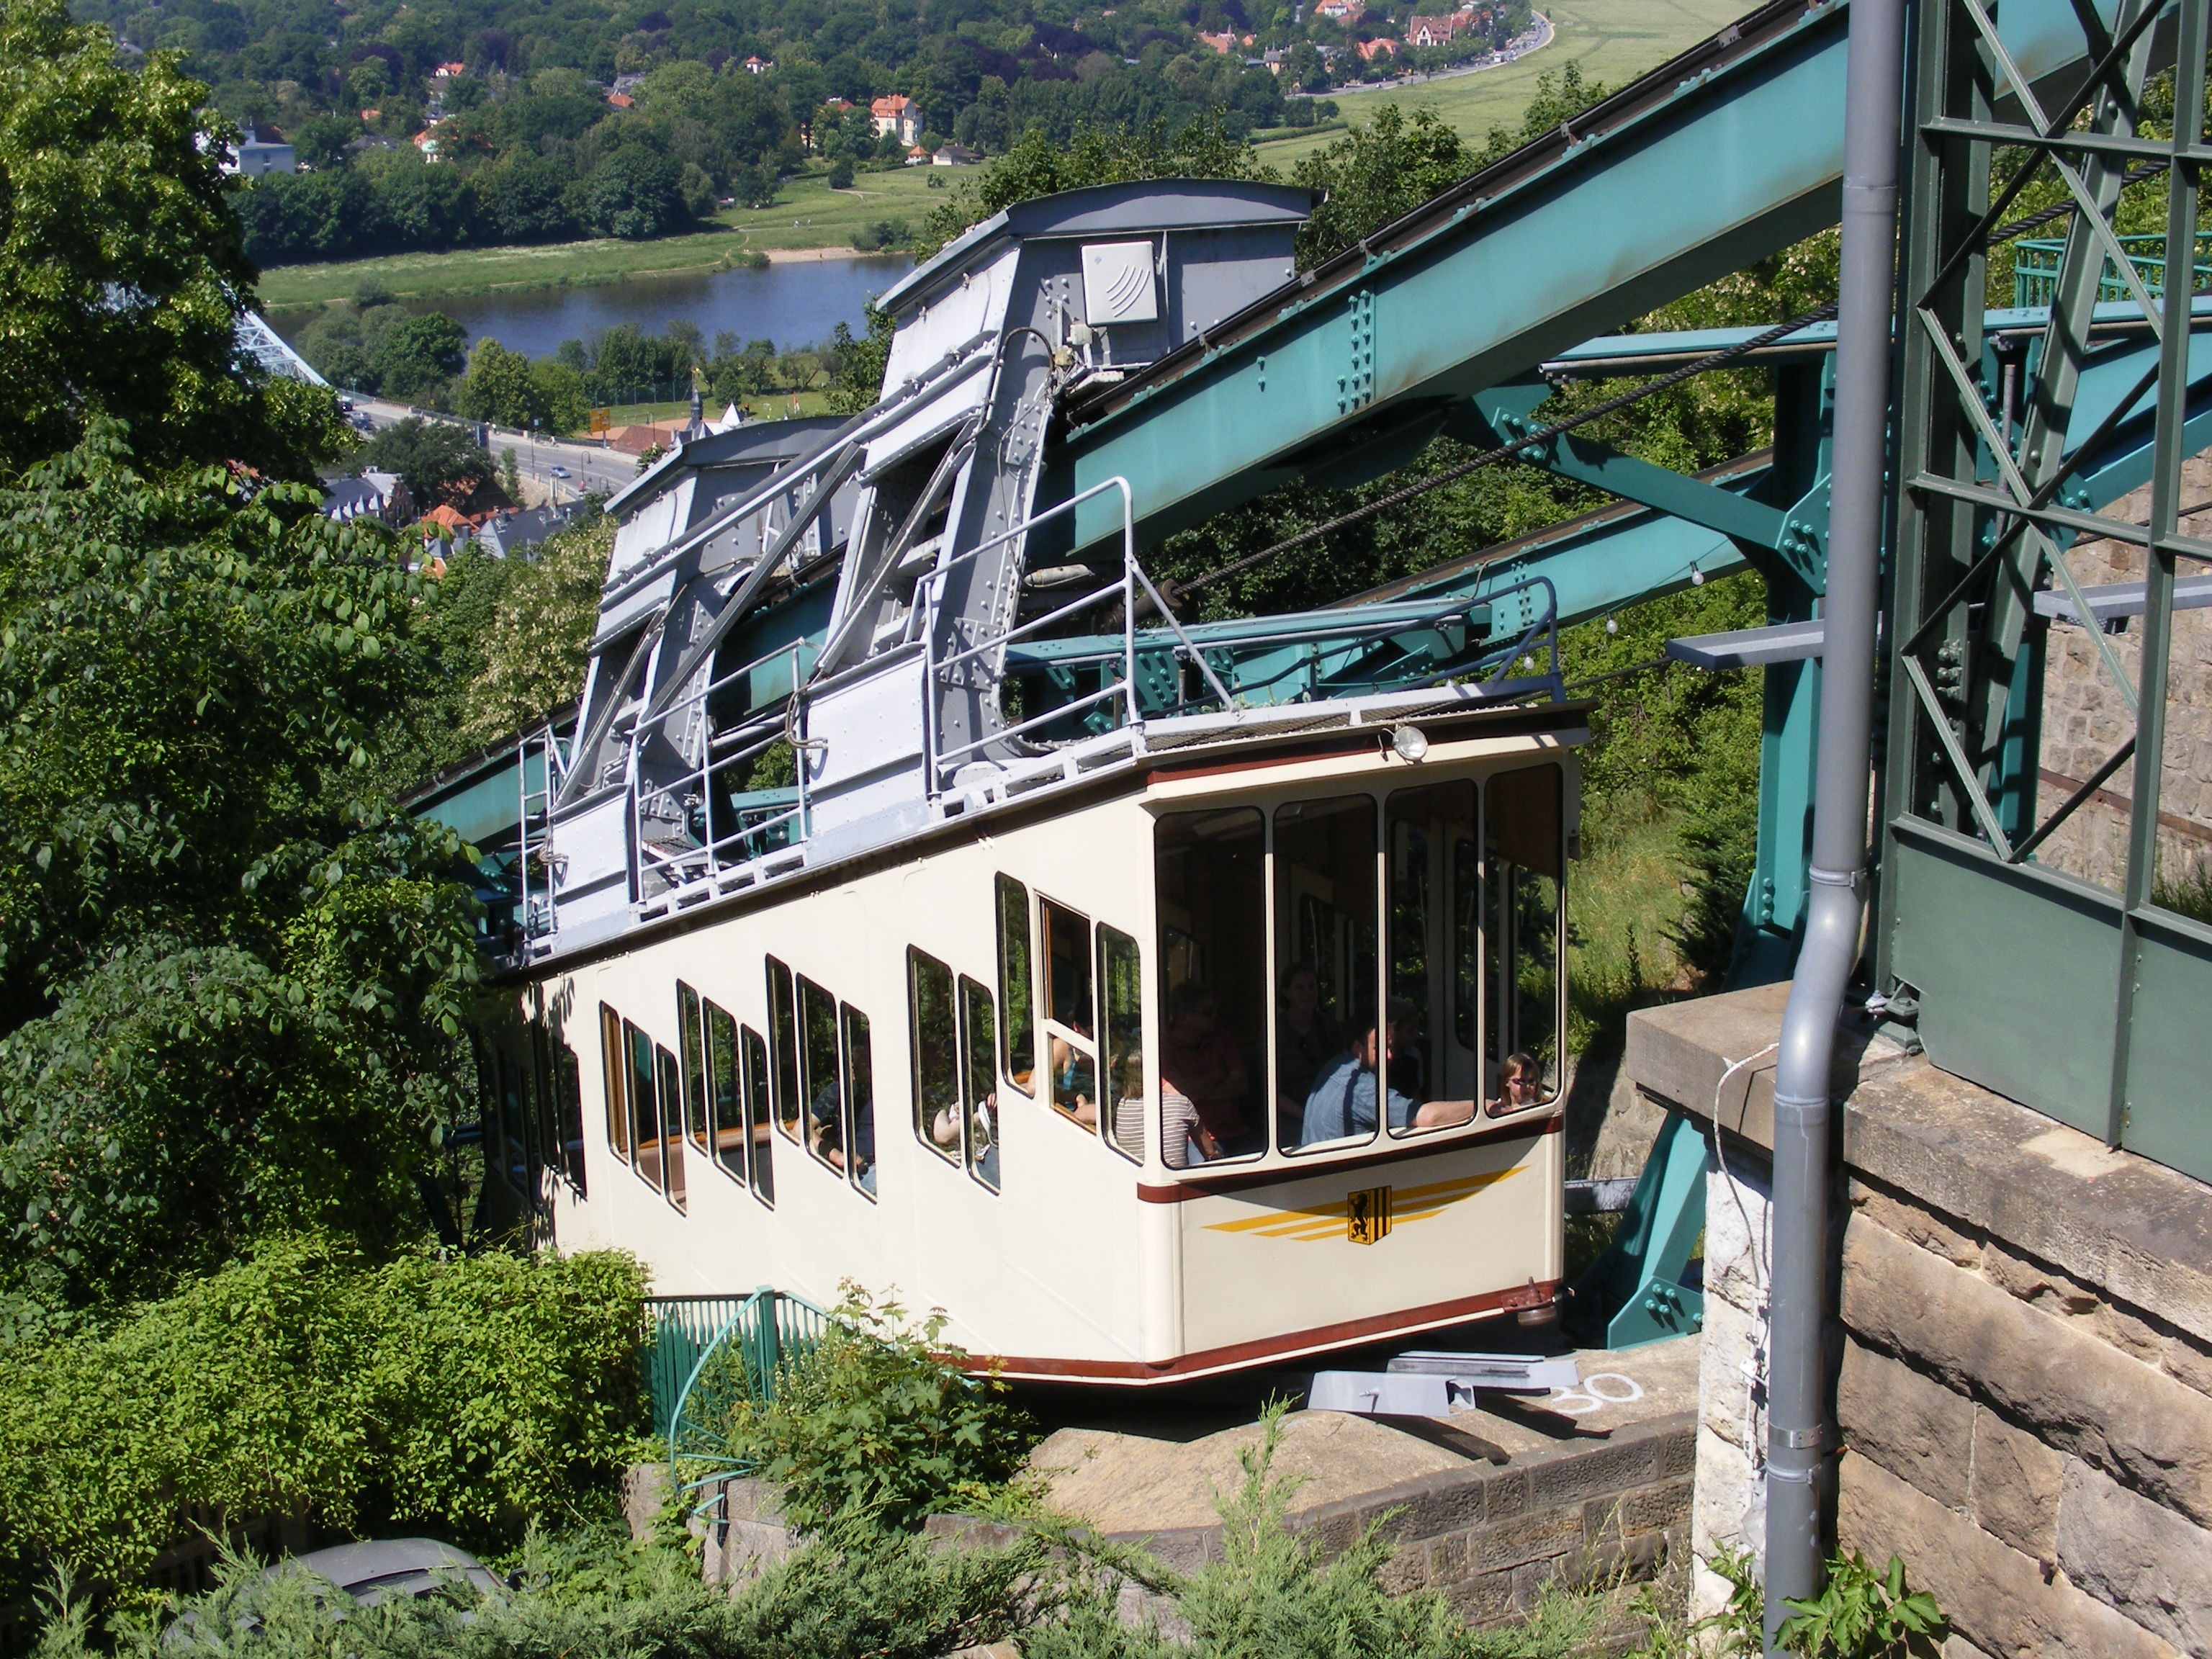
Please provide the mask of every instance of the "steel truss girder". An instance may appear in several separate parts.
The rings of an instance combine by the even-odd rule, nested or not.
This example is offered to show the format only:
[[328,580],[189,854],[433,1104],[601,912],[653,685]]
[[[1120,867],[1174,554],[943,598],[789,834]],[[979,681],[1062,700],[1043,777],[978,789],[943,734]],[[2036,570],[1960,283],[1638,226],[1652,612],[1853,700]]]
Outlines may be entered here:
[[[2183,459],[2212,446],[2212,318],[2191,289],[2205,147],[2202,128],[2209,20],[2202,0],[2134,0],[2081,26],[2084,50],[2098,68],[2061,99],[2021,98],[2018,118],[1996,107],[2026,76],[1995,40],[1980,0],[1927,0],[1920,16],[1904,267],[1898,474],[1902,480],[1894,561],[1883,878],[1875,968],[1885,988],[1917,993],[1922,1035],[1937,1064],[2201,1176],[2212,1174],[2194,1068],[2176,1068],[2174,1019],[2212,993],[2212,932],[2154,903],[2175,561],[2212,557],[2212,544],[2179,533]],[[1993,414],[1980,236],[2036,170],[2057,176],[2073,211],[2049,327],[2035,344],[2034,398],[2017,434],[2006,408]],[[2090,629],[2116,701],[2136,729],[2052,813],[2036,810],[2044,629],[2033,599],[2046,581]],[[2131,763],[2124,873],[2117,894],[2026,864],[2052,830]],[[2109,538],[2147,550],[2139,670],[2131,675],[2097,627],[2064,555],[2079,540]],[[2164,291],[2155,300],[2128,258],[2116,261],[2131,296],[2116,308],[2094,303],[2115,255],[2119,168],[2148,155],[2160,158],[2167,234]],[[2142,131],[2142,94],[2160,54],[2145,44],[2154,27],[2174,32],[2176,125],[2165,137]],[[2098,348],[2088,338],[2092,311],[2129,317],[2148,343]],[[2101,509],[2148,483],[2152,503],[2147,525],[2121,524]],[[1990,197],[1993,153],[2009,150],[2008,182]],[[1960,939],[1986,939],[1990,955],[1960,951]]]

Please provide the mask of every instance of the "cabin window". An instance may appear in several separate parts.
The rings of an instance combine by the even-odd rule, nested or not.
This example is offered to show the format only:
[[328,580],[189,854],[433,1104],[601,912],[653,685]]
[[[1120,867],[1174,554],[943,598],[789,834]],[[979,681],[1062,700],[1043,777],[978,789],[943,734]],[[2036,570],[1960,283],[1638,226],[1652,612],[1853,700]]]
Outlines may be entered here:
[[1280,1005],[1277,1024],[1276,1134],[1285,1152],[1355,1146],[1374,1138],[1378,1117],[1376,1062],[1387,1048],[1378,1010],[1376,811],[1370,797],[1358,795],[1289,804],[1275,813],[1273,846],[1275,972]]
[[769,1016],[769,1036],[774,1060],[774,1105],[777,1129],[788,1139],[798,1139],[801,1105],[798,1028],[793,976],[787,966],[770,957],[766,965]]
[[847,1150],[846,1167],[849,1179],[856,1188],[872,1198],[877,1189],[872,1052],[869,1021],[864,1013],[847,1004],[839,1006],[844,1062],[843,1092],[846,1107],[844,1144]]
[[996,877],[1000,1006],[1003,1017],[1003,1071],[1007,1082],[1024,1094],[1031,1094],[1035,1057],[1030,908],[1028,890],[1020,883],[1001,873]]
[[502,1152],[501,1170],[506,1182],[519,1194],[528,1195],[530,1160],[526,1139],[529,1109],[525,1070],[503,1048],[498,1051]]
[[803,1090],[805,1103],[805,1146],[818,1161],[842,1174],[848,1166],[839,1073],[839,1049],[836,1000],[820,987],[802,976],[798,981],[802,1042]]
[[1264,1064],[1269,981],[1266,950],[1266,869],[1263,818],[1249,808],[1164,815],[1155,824],[1155,872],[1159,920],[1158,974],[1162,1000],[1159,1055],[1162,1158],[1170,1169],[1258,1153],[1265,1141]]
[[1467,1122],[1480,1085],[1472,1042],[1462,1037],[1459,1009],[1473,1006],[1476,965],[1462,913],[1472,914],[1455,890],[1462,848],[1472,847],[1477,833],[1477,793],[1473,782],[1453,782],[1393,793],[1388,801],[1388,950],[1391,1030],[1388,1075],[1390,1093],[1420,1103],[1418,1112],[1392,1130],[1399,1133]]
[[1000,1189],[997,1085],[997,1049],[991,994],[986,987],[963,975],[959,985],[963,1057],[963,1152],[968,1168],[977,1181],[994,1194]]
[[612,1008],[603,1003],[600,1006],[601,1048],[608,1146],[617,1157],[627,1162],[632,1155],[625,1084],[628,1065],[626,1042],[622,1020]]
[[1049,898],[1040,902],[1043,923],[1048,1080],[1046,1098],[1059,1115],[1091,1133],[1097,1133],[1099,1095],[1097,1060],[1097,1024],[1091,927],[1088,920]]
[[1554,1100],[1561,1083],[1561,1034],[1564,1025],[1563,932],[1565,866],[1563,775],[1558,765],[1549,764],[1498,774],[1487,785],[1484,817],[1487,903],[1483,966],[1487,994],[1485,1060],[1490,1094],[1499,1113]]
[[656,1190],[663,1189],[662,1147],[658,1116],[658,1099],[653,1046],[647,1036],[626,1019],[623,1024],[630,1065],[627,1091],[630,1104],[629,1134],[637,1174]]
[[1144,1156],[1144,1110],[1146,1094],[1139,947],[1132,937],[1103,923],[1097,929],[1103,1048],[1105,1055],[1103,1099],[1109,1103],[1108,1142],[1133,1160],[1141,1162]]
[[708,1079],[705,1065],[705,1036],[699,996],[694,988],[679,981],[677,985],[684,1129],[693,1145],[702,1155],[713,1156],[708,1119]]
[[662,1190],[672,1205],[681,1212],[686,1206],[684,1175],[684,1139],[680,1124],[684,1097],[683,1069],[677,1057],[665,1048],[655,1048],[660,1094]]
[[773,1206],[775,1197],[772,1138],[769,1123],[772,1115],[769,1058],[767,1046],[761,1035],[748,1026],[741,1028],[740,1042],[743,1059],[746,1143],[750,1151],[749,1172],[753,1192],[763,1203]]
[[958,1052],[956,1032],[953,975],[947,965],[910,946],[908,951],[914,1128],[919,1142],[951,1163],[963,1162]]
[[711,1115],[711,1155],[717,1165],[740,1186],[746,1182],[749,1145],[744,1121],[741,1079],[738,1073],[738,1026],[732,1016],[711,1001],[705,1002],[703,1017],[708,1082]]
[[561,1171],[580,1197],[586,1191],[583,1109],[579,1057],[560,1032],[550,1036],[553,1097],[556,1102],[557,1143]]

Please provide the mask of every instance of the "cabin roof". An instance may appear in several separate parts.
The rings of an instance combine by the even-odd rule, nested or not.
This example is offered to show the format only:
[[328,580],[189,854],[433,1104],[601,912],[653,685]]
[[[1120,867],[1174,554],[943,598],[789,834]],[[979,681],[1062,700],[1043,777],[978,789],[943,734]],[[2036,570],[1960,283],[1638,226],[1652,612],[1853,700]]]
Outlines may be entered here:
[[1167,231],[1302,223],[1310,215],[1316,198],[1305,188],[1234,180],[1182,179],[1091,186],[1018,203],[973,227],[883,294],[878,307],[895,313],[958,274],[975,268],[1008,241],[1114,235],[1130,236]]

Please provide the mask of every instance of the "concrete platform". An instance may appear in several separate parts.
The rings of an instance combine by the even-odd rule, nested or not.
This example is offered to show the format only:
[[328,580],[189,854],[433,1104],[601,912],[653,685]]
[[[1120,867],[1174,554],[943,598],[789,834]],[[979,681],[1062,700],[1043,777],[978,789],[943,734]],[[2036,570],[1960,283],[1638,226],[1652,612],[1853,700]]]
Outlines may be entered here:
[[[1577,1388],[1430,1423],[1299,1410],[1286,1415],[1273,1473],[1299,1483],[1288,1512],[1291,1527],[1316,1534],[1325,1548],[1341,1548],[1374,1525],[1397,1547],[1389,1571],[1392,1589],[1435,1588],[1473,1622],[1493,1621],[1527,1609],[1549,1578],[1583,1579],[1615,1570],[1649,1571],[1686,1540],[1700,1340],[1692,1335],[1624,1353],[1577,1351]],[[1170,1566],[1187,1572],[1222,1557],[1216,1498],[1234,1493],[1244,1478],[1237,1457],[1261,1438],[1250,1404],[1240,1421],[1221,1425],[1227,1401],[1187,1408],[1137,1402],[1056,1429],[1030,1457],[1055,1510],[1115,1540],[1144,1543]]]

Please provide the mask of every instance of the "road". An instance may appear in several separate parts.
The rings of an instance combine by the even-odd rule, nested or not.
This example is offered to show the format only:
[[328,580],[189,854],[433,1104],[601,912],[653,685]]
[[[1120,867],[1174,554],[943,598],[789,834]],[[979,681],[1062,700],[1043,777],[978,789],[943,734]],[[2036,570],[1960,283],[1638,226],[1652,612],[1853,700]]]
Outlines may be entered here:
[[[636,458],[592,444],[558,440],[491,427],[488,447],[495,458],[512,447],[521,477],[548,487],[562,501],[583,494],[611,494],[637,477]],[[367,416],[373,429],[391,426],[419,412],[409,406],[377,398],[355,397],[356,411]],[[423,418],[451,421],[475,430],[475,423],[460,422],[456,417],[425,413]],[[556,465],[567,471],[566,479],[553,475]]]

